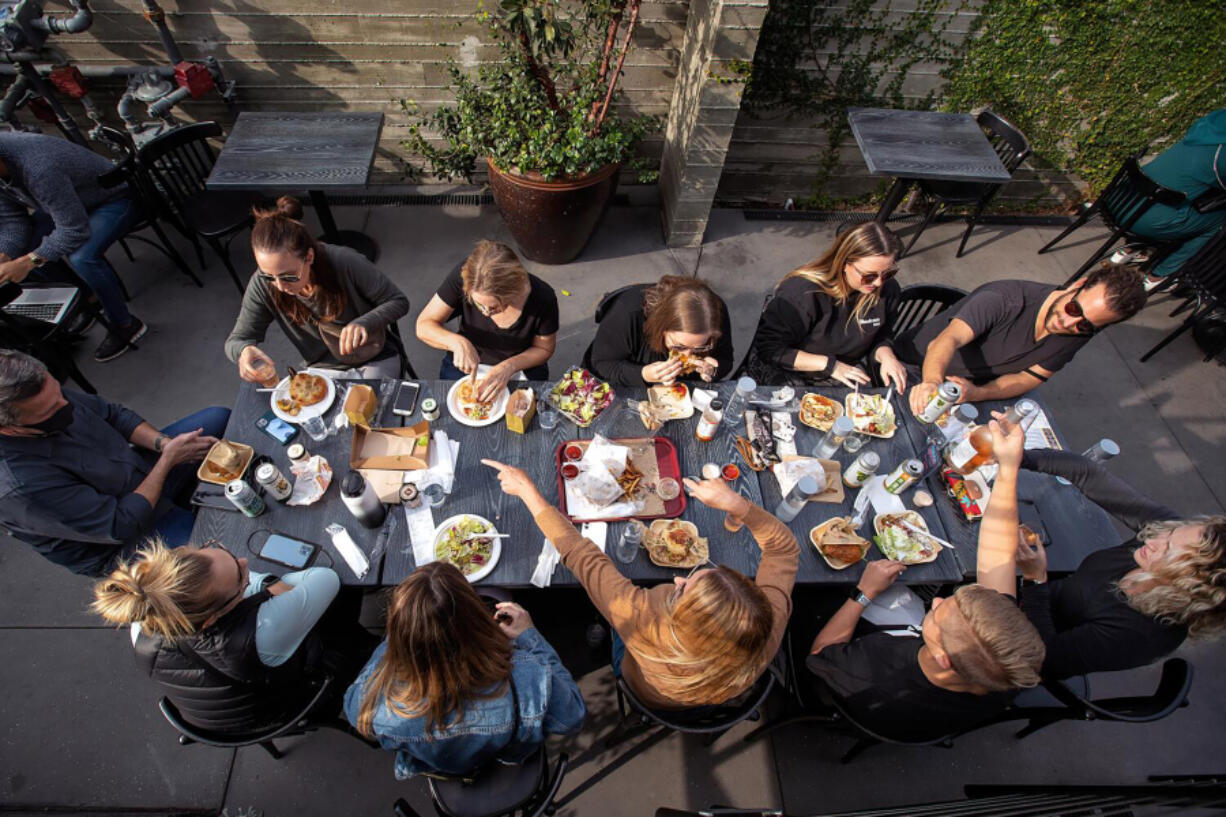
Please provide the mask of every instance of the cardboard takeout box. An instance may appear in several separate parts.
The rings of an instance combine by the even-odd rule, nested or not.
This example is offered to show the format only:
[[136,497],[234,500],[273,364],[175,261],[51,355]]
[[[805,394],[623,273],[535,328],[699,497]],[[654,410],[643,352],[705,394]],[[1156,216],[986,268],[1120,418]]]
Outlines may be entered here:
[[[513,392],[509,397],[505,415],[506,425],[509,430],[521,434],[525,433],[535,413],[536,403],[534,391],[530,388],[525,388]],[[522,413],[518,413],[516,409],[522,409]]]
[[430,440],[430,424],[426,420],[410,427],[378,428],[367,429],[355,426],[350,459],[350,469],[411,470],[427,468]]

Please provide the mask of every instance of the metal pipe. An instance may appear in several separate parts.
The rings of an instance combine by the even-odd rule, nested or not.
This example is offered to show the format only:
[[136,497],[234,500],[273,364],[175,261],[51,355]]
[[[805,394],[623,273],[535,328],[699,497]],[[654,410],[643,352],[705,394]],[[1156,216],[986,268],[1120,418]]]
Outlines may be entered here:
[[172,108],[180,102],[191,97],[191,91],[186,87],[180,87],[149,104],[147,109],[150,116],[157,118],[166,118]]
[[182,54],[178,46],[165,22],[165,13],[155,0],[142,0],[145,18],[156,27],[164,49],[172,66],[184,61]]
[[[174,68],[170,66],[136,66],[132,65],[112,66],[76,65],[84,77],[98,79],[117,78],[143,74],[154,73],[161,77],[174,77]],[[0,76],[8,76],[19,75],[23,72],[15,65],[0,63]],[[45,63],[32,66],[42,76],[48,75],[55,66]]]
[[59,127],[69,139],[87,148],[88,142],[78,127],[75,121],[55,96],[54,90],[29,63],[21,63],[22,75],[26,80],[32,90],[46,101],[56,115]]
[[121,97],[117,106],[117,113],[129,130],[140,127],[140,121],[133,112],[133,108],[137,100],[131,90],[127,90]]
[[23,100],[28,90],[28,83],[25,77],[19,75],[9,87],[0,103],[0,119],[11,124],[15,122],[16,109]]
[[74,34],[83,32],[92,26],[93,14],[88,4],[88,0],[70,0],[70,5],[76,9],[76,13],[69,17],[54,17],[47,15],[36,19],[31,23],[34,27],[43,29],[53,34],[66,33]]

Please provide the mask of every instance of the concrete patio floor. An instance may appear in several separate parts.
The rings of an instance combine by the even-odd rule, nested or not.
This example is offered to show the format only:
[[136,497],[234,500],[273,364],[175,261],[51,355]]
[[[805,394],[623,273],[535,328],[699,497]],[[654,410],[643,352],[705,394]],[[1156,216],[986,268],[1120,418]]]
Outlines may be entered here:
[[[276,763],[257,748],[232,751],[180,746],[156,709],[157,691],[137,670],[124,637],[87,612],[91,582],[47,563],[22,544],[5,539],[0,550],[0,812],[219,813],[230,815],[383,815],[399,795],[430,814],[422,783],[394,781],[391,757],[331,731],[286,741],[287,757]],[[879,747],[849,767],[837,763],[850,738],[805,727],[791,728],[755,745],[742,744],[740,728],[709,749],[680,735],[603,752],[592,747],[613,727],[615,709],[609,670],[581,644],[589,607],[578,593],[558,591],[528,596],[524,602],[581,682],[592,714],[581,736],[560,743],[577,763],[564,783],[562,815],[649,815],[660,805],[691,809],[719,804],[782,808],[800,814],[958,797],[964,783],[1140,783],[1149,775],[1221,772],[1226,662],[1220,643],[1181,649],[1197,668],[1191,706],[1154,725],[1061,723],[1019,743],[1007,726],[982,731],[960,740],[952,750]],[[1221,513],[1226,502],[1226,370],[1203,357],[1187,335],[1144,365],[1137,358],[1175,325],[1168,299],[1159,297],[1137,318],[1097,338],[1042,391],[1073,448],[1080,449],[1107,435],[1124,448],[1111,469],[1157,498],[1187,513]],[[832,222],[747,222],[739,211],[715,211],[702,250],[669,251],[662,246],[655,207],[614,207],[582,259],[566,267],[531,269],[561,292],[562,323],[554,372],[578,362],[593,333],[591,313],[602,292],[672,272],[696,273],[723,295],[731,310],[738,355],[748,344],[764,295],[786,272],[821,252],[835,232]],[[210,255],[200,290],[145,247],[134,264],[115,251],[111,257],[133,293],[131,309],[152,327],[138,349],[107,365],[92,362],[93,339],[78,350],[82,368],[106,398],[128,405],[159,426],[206,404],[232,404],[239,378],[221,351],[240,299],[220,263]],[[380,265],[408,294],[413,311],[401,324],[418,374],[432,376],[442,355],[412,340],[412,320],[444,276],[480,238],[510,239],[493,207],[336,208],[341,227],[364,229],[383,244]],[[1035,254],[1056,228],[980,227],[962,260],[954,257],[960,224],[931,226],[902,266],[901,283],[939,282],[968,289],[990,280],[1016,277],[1058,283],[1077,267],[1101,236],[1087,228],[1051,255]],[[1159,674],[1154,668],[1094,678],[1095,695],[1149,693]],[[297,358],[276,329],[266,347],[282,365]],[[255,269],[244,235],[234,242],[233,256],[240,271]],[[617,769],[619,753],[642,749]]]

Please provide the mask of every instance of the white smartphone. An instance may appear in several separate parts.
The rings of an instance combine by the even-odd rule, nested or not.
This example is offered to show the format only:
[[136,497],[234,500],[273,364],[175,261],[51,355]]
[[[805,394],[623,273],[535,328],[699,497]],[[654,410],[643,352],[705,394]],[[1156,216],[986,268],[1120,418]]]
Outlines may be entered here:
[[399,385],[393,406],[393,414],[406,417],[412,415],[415,410],[420,388],[419,383],[403,381]]

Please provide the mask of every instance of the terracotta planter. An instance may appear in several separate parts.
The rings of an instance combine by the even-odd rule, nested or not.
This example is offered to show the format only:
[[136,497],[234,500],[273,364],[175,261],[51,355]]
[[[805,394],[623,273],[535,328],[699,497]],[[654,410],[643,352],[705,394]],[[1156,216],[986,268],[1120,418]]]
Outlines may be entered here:
[[574,180],[550,181],[504,172],[487,160],[490,184],[495,201],[519,248],[521,255],[530,260],[548,264],[562,264],[571,261],[581,253],[597,226],[615,191],[620,164],[609,165],[590,175]]

